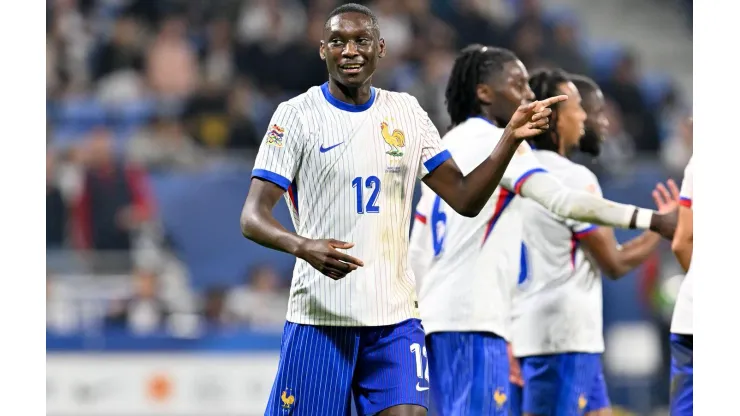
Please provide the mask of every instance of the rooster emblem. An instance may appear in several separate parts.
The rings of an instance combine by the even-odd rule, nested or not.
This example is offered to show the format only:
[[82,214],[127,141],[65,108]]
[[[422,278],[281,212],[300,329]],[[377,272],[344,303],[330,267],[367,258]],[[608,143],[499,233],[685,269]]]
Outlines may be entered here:
[[392,156],[400,157],[404,154],[400,149],[405,146],[405,135],[401,130],[395,129],[391,132],[389,130],[388,123],[384,121],[380,125],[381,129],[381,133],[384,140],[387,144],[391,146],[391,150],[386,153]]
[[506,394],[502,392],[497,388],[494,392],[493,396],[494,402],[495,402],[498,409],[502,409],[507,400],[507,396]]
[[293,405],[295,401],[295,397],[292,394],[291,390],[287,387],[282,393],[280,397],[282,402],[282,408],[285,409],[290,409],[292,405]]
[[578,409],[582,411],[583,410],[584,410],[588,402],[584,394],[581,394],[578,399]]

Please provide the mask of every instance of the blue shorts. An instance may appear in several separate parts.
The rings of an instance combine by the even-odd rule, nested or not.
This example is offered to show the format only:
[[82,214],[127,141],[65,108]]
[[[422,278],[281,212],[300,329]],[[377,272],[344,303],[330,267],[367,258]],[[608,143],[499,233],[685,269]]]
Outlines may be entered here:
[[693,335],[687,335],[671,334],[670,342],[671,346],[671,378],[670,401],[670,416],[689,416],[693,415]]
[[521,398],[518,402],[512,401],[512,415],[526,413],[538,415],[557,416],[576,416],[610,407],[601,361],[601,354],[577,353],[558,354],[524,357],[520,359],[524,386],[521,392]]
[[441,416],[478,416],[489,415],[508,416],[509,368],[506,340],[491,333],[471,332],[440,332],[427,335],[427,343],[430,373],[433,414]]
[[375,327],[337,327],[304,325],[286,322],[284,329],[278,370],[265,413],[266,416],[345,416],[350,414],[351,398],[353,393],[358,416],[372,415],[395,405],[412,404],[427,408],[429,399],[429,385],[424,366],[426,351],[424,344],[424,331],[419,319],[411,319],[394,325]]

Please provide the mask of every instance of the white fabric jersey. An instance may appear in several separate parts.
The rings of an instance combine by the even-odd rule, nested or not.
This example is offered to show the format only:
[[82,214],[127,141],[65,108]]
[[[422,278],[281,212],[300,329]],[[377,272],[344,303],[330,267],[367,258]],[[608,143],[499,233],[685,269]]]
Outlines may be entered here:
[[330,95],[327,83],[279,105],[273,116],[258,153],[252,175],[273,182],[287,191],[286,198],[297,234],[310,239],[335,239],[356,244],[347,253],[362,260],[365,265],[343,279],[335,281],[323,275],[303,260],[296,259],[287,315],[287,321],[303,324],[339,326],[375,326],[395,324],[418,315],[414,276],[408,264],[408,239],[413,191],[416,179],[423,177],[450,157],[442,148],[438,132],[415,98],[407,94],[373,89],[368,104],[352,105],[342,102]]
[[[690,266],[681,285],[674,309],[671,328],[671,333],[693,335],[693,277]],[[693,198],[693,156],[689,161],[684,172],[684,178],[681,186],[680,195],[680,204],[691,209]]]
[[[508,166],[500,185],[477,217],[469,218],[459,215],[429,188],[423,185],[421,198],[416,209],[416,222],[412,233],[410,253],[412,267],[417,278],[422,322],[427,333],[477,331],[491,332],[507,339],[509,334],[507,322],[511,293],[515,285],[519,264],[522,218],[515,206],[519,198],[514,198],[525,179],[535,172],[543,170],[526,143],[522,143]],[[465,176],[488,158],[499,141],[503,131],[481,118],[471,118],[453,129],[445,136],[443,143]]]
[[[516,356],[525,356],[569,352],[602,353],[604,349],[602,326],[602,283],[598,266],[586,256],[579,244],[579,238],[596,229],[594,225],[558,217],[532,200],[522,198],[520,202],[525,221],[519,282],[513,298],[511,318],[513,351]],[[567,186],[601,196],[601,191],[595,175],[586,168],[550,151],[534,151],[535,156],[547,170]]]

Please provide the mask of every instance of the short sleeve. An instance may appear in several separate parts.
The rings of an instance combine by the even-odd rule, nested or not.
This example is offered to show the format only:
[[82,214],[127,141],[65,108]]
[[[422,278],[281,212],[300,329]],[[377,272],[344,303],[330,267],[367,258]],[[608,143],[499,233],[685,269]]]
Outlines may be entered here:
[[[597,178],[590,170],[582,166],[577,166],[578,169],[576,169],[565,184],[571,188],[588,192],[599,197],[603,197],[601,189]],[[566,218],[565,223],[572,231],[574,238],[579,239],[590,233],[599,227],[590,223],[578,221]]]
[[547,172],[532,151],[528,143],[522,141],[508,166],[501,181],[501,186],[509,190],[519,194],[522,185],[530,176],[538,172]]
[[252,173],[252,177],[257,177],[274,183],[282,188],[287,190],[296,175],[301,159],[305,137],[300,116],[296,108],[287,103],[281,103],[276,110],[271,119],[259,149]]
[[421,157],[418,178],[421,179],[428,174],[433,171],[447,160],[451,158],[451,153],[443,148],[442,141],[439,133],[426,112],[419,106],[418,102],[414,98],[414,104],[416,108],[416,114],[419,124],[419,130],[421,142]]
[[684,171],[684,177],[681,185],[680,194],[680,198],[679,202],[681,206],[684,206],[690,208],[692,207],[693,195],[693,157],[692,157],[686,167]]

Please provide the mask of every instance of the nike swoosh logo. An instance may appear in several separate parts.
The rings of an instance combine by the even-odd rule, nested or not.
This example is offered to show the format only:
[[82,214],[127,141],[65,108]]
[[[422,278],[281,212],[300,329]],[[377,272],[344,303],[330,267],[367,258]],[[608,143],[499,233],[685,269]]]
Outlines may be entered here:
[[323,147],[323,145],[321,145],[319,150],[320,150],[321,153],[324,153],[344,143],[342,142],[339,143],[328,147]]
[[421,387],[419,383],[417,383],[416,386],[416,390],[420,392],[426,391],[429,390],[429,387]]

